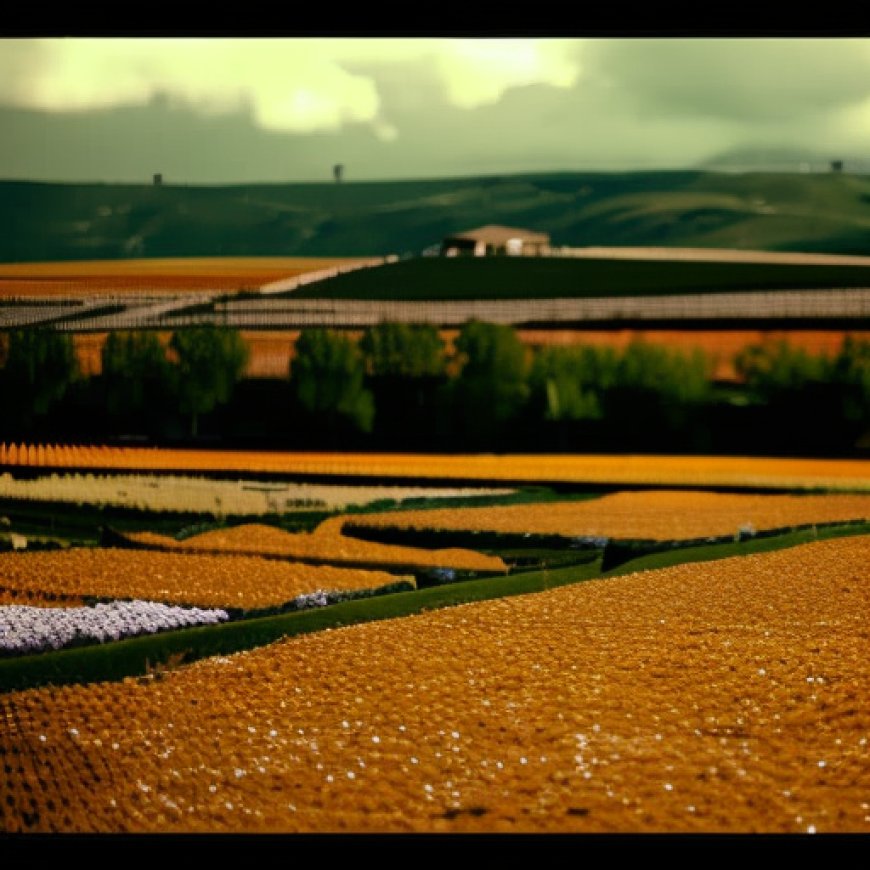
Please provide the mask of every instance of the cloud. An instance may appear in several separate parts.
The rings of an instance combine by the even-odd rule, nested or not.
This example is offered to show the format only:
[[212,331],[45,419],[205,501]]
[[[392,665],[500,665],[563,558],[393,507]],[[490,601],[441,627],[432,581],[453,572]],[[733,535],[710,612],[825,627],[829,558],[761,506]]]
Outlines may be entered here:
[[584,59],[621,99],[643,115],[663,113],[766,123],[809,113],[832,113],[870,97],[870,42],[865,39],[642,39],[592,41],[584,46]]
[[160,92],[209,112],[232,111],[244,103],[250,106],[256,123],[264,129],[297,132],[335,130],[349,123],[372,122],[382,137],[394,136],[396,131],[384,126],[379,117],[379,97],[373,79],[353,71],[355,64],[367,63],[428,65],[435,70],[451,103],[468,109],[497,101],[511,86],[543,81],[563,88],[572,85],[577,73],[570,40],[316,39],[78,39],[0,40],[0,70],[9,73],[0,80],[0,102],[19,107],[55,111],[76,111],[144,103]]
[[333,162],[345,163],[347,180],[554,170],[693,167],[729,149],[771,146],[850,157],[870,149],[870,40],[608,40],[272,39],[62,40],[0,41],[0,177],[137,180],[157,170],[186,183],[329,179]]

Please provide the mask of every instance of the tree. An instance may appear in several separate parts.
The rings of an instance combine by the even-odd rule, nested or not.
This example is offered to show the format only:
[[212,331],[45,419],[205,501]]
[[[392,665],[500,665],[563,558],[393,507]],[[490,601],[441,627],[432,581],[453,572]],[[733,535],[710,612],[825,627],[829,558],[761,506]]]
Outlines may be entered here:
[[851,336],[846,336],[841,351],[833,361],[832,368],[833,377],[842,390],[843,415],[846,420],[853,421],[862,426],[870,425],[870,341],[856,339]]
[[237,330],[224,327],[204,326],[174,332],[169,346],[178,359],[175,368],[175,393],[181,412],[191,417],[191,436],[197,437],[199,415],[212,411],[218,405],[229,401],[236,383],[241,379],[249,354],[249,349]]
[[755,396],[763,401],[775,400],[803,390],[811,383],[817,383],[830,379],[832,368],[830,361],[824,356],[812,356],[802,349],[793,347],[785,340],[772,345],[755,345],[744,348],[735,358],[735,367]]
[[434,326],[427,324],[416,325],[386,322],[366,330],[361,339],[359,347],[363,354],[368,373],[375,377],[413,378],[428,377],[438,377],[444,374],[446,365],[444,343]]
[[335,331],[317,328],[303,330],[295,345],[294,357],[290,364],[291,386],[298,402],[316,424],[322,427],[329,438],[333,438],[336,432],[348,427],[365,432],[371,431],[375,410],[372,393],[364,387],[365,371],[363,359],[357,346],[352,340]]
[[557,421],[597,420],[603,416],[602,393],[614,384],[618,367],[618,356],[611,347],[599,348],[588,346],[544,346],[536,352],[529,377],[530,388],[536,412],[546,420]]
[[704,426],[700,412],[710,397],[711,382],[709,361],[704,351],[696,350],[689,353],[636,341],[628,346],[619,359],[611,387],[603,393],[604,414],[613,443],[638,444],[638,433],[642,433],[642,446],[652,449],[672,448],[677,442],[685,447],[702,442]]
[[746,348],[736,358],[736,368],[745,379],[752,399],[760,405],[766,429],[777,432],[776,439],[796,452],[841,450],[854,444],[870,423],[870,343],[847,337],[839,353],[834,356],[812,355],[783,341],[773,345],[757,345]]
[[0,374],[0,393],[4,413],[12,422],[26,429],[31,425],[34,417],[45,415],[66,393],[69,387],[79,377],[79,369],[71,337],[66,334],[44,329],[29,329],[10,332],[6,344],[5,363]]
[[507,435],[505,425],[519,414],[528,397],[526,350],[513,328],[505,325],[471,321],[464,325],[455,343],[460,371],[453,387],[455,410],[459,413],[458,428],[471,440],[487,444],[495,437]]
[[365,331],[359,344],[366,366],[368,387],[372,390],[377,411],[373,433],[378,442],[395,448],[413,445],[418,449],[433,443],[438,415],[438,393],[446,378],[446,361],[444,344],[435,326],[398,323],[382,323]]
[[122,426],[152,429],[165,404],[165,397],[172,387],[172,368],[165,350],[156,333],[145,331],[131,332],[110,332],[102,350],[102,379],[104,384],[106,405],[109,417]]

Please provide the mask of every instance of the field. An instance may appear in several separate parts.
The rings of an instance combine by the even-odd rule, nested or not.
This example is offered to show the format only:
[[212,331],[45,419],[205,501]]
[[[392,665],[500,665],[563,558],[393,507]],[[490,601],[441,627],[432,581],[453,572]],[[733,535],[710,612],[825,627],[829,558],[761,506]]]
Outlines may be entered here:
[[870,464],[863,460],[799,459],[744,457],[569,455],[471,455],[312,453],[273,453],[258,451],[233,451],[92,446],[21,445],[1,443],[0,448],[0,467],[47,467],[56,469],[200,472],[229,472],[328,477],[336,481],[353,478],[371,478],[382,484],[389,480],[554,483],[657,486],[722,487],[773,489],[870,491]]
[[180,257],[170,258],[18,263],[0,264],[0,299],[17,296],[89,298],[87,297],[145,293],[176,294],[194,291],[217,291],[232,292],[244,289],[253,289],[277,280],[346,263],[356,262],[356,258],[265,257]]
[[870,495],[756,495],[654,490],[646,492],[619,492],[589,501],[555,502],[536,504],[392,512],[354,518],[354,525],[363,528],[419,529],[445,531],[480,531],[504,533],[642,539],[661,541],[735,535],[742,529],[753,532],[808,524],[870,519]]
[[[623,428],[617,397],[600,428],[568,419],[572,397],[558,375],[546,382],[547,420],[528,409],[483,449],[577,449],[577,454],[327,452],[334,443],[406,445],[389,405],[370,435],[319,438],[313,424],[282,411],[293,390],[277,383],[244,383],[231,404],[188,421],[167,406],[166,444],[308,444],[320,452],[0,443],[0,833],[679,832],[870,833],[870,461],[855,459],[589,454],[587,446],[619,452],[621,432],[636,428],[646,447],[681,449],[639,398]],[[227,186],[0,184],[0,319],[11,329],[43,324],[71,335],[82,373],[98,375],[108,329],[153,329],[166,347],[173,331],[209,321],[239,328],[251,351],[245,377],[286,378],[302,327],[332,326],[355,338],[380,321],[432,322],[450,350],[468,318],[516,325],[528,361],[541,346],[586,344],[624,349],[631,342],[705,350],[719,381],[736,381],[735,356],[747,346],[785,341],[812,354],[836,354],[847,334],[870,340],[870,179],[855,174],[565,173],[431,181]],[[719,450],[718,434],[736,430],[748,452],[767,449],[760,425],[778,412],[762,389],[715,386],[704,428],[698,425],[683,450]],[[434,258],[445,234],[489,223],[524,226],[553,235],[552,257]],[[862,406],[861,360],[834,390],[809,380],[807,424],[845,435],[842,453],[858,455]],[[28,421],[13,372],[9,433],[97,433],[101,384],[73,385],[69,414],[83,424],[64,431],[66,403]],[[109,413],[115,433],[144,428],[134,413]],[[673,403],[689,430],[708,409]],[[804,449],[783,401],[787,449]],[[459,402],[424,433],[439,438]]]
[[[174,533],[124,530],[99,546],[0,554],[0,608],[22,603],[52,610],[46,624],[67,624],[58,607],[69,607],[95,631],[147,632],[127,639],[95,641],[66,628],[69,647],[33,653],[39,632],[6,638],[11,651],[0,659],[0,760],[0,830],[7,832],[387,832],[870,831],[865,750],[870,723],[860,702],[870,685],[863,648],[870,546],[867,494],[777,495],[668,492],[577,493],[569,498],[543,489],[490,493],[473,508],[454,492],[446,510],[429,491],[424,510],[406,511],[383,500],[362,511],[329,516],[310,532],[290,532],[276,525],[205,523]],[[196,619],[189,606],[222,608],[206,626],[163,628],[147,615],[104,630],[94,603],[133,600],[180,606],[176,619]],[[474,551],[403,546],[353,538],[356,528],[410,527],[444,532],[486,530]],[[767,462],[768,467],[814,486],[835,467],[850,484],[862,465]],[[41,447],[24,458],[45,462],[124,456],[115,451]],[[608,543],[594,535],[664,540],[666,549],[628,552],[615,564]],[[284,513],[270,522],[291,523],[302,514]],[[146,477],[157,489],[174,478]],[[148,528],[147,512],[132,527]]]
[[268,526],[251,524],[205,532],[181,541],[147,532],[129,534],[127,539],[147,546],[172,551],[193,553],[200,552],[224,555],[237,554],[280,557],[303,560],[316,560],[337,565],[349,564],[371,567],[431,568],[506,573],[506,566],[500,558],[457,548],[431,550],[381,544],[356,539],[341,534],[346,517],[336,517],[323,521],[314,532],[293,534]]
[[409,259],[372,270],[363,270],[338,276],[294,291],[293,298],[366,300],[431,301],[504,299],[508,300],[656,296],[784,290],[841,288],[867,288],[870,284],[870,269],[866,266],[838,266],[728,262],[680,261],[539,257],[433,258]]
[[140,475],[99,476],[74,474],[64,475],[55,474],[30,480],[15,479],[8,473],[0,473],[0,499],[14,499],[35,502],[43,501],[75,504],[108,505],[148,511],[163,511],[222,515],[230,511],[235,515],[259,515],[301,511],[328,510],[386,500],[399,501],[416,498],[455,498],[504,494],[511,491],[503,489],[444,489],[392,486],[331,486],[243,480],[227,481],[178,476],[160,477]]
[[0,783],[0,828],[6,831],[566,831],[720,831],[813,833],[870,831],[867,753],[870,676],[864,651],[869,587],[862,581],[870,551],[866,537],[820,542],[767,554],[687,565],[298,637],[255,650],[162,672],[155,678],[8,693],[0,697],[0,745],[6,772]]
[[297,596],[318,591],[335,591],[378,588],[396,582],[396,576],[376,571],[305,565],[241,556],[217,556],[205,554],[147,552],[106,548],[72,548],[64,551],[24,553],[0,553],[0,588],[11,594],[34,593],[64,601],[79,601],[86,597],[105,599],[142,599],[207,607],[260,608],[285,604]]

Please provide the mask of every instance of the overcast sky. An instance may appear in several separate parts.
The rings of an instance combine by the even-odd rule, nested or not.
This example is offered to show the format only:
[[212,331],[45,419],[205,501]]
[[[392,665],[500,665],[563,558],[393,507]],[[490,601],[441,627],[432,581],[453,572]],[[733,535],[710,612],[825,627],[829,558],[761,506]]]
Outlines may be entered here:
[[144,182],[159,170],[170,184],[330,180],[333,163],[344,163],[346,180],[425,177],[550,170],[681,168],[696,166],[734,149],[784,149],[830,157],[870,155],[870,39],[319,39],[68,39],[0,39],[0,178]]

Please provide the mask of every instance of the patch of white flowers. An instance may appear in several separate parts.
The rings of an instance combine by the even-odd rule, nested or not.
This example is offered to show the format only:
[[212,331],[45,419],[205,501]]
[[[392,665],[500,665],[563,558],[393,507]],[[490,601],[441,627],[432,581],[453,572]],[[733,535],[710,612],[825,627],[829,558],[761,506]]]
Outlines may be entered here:
[[230,618],[224,610],[173,606],[148,601],[134,600],[98,604],[92,607],[60,608],[44,608],[20,605],[0,605],[0,654],[27,654],[60,649],[75,642],[102,642],[114,641],[138,635],[197,625],[215,624]]
[[314,592],[300,595],[293,599],[293,603],[297,609],[301,609],[326,606],[341,598],[322,590],[317,590]]

